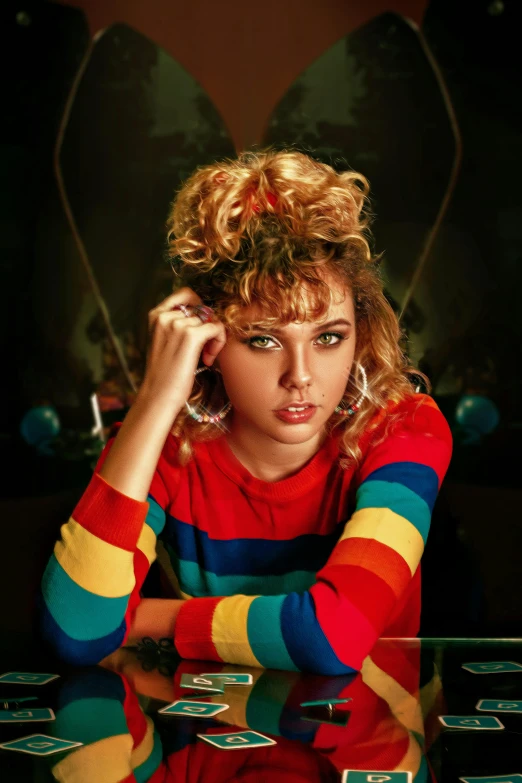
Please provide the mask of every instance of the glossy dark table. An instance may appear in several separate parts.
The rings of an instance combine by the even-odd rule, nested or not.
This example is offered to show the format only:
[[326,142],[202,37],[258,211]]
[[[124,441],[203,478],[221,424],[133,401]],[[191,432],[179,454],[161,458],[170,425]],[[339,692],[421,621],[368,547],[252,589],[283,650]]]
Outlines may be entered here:
[[[168,782],[283,781],[341,781],[343,770],[386,771],[410,771],[412,781],[456,782],[463,777],[507,776],[503,782],[522,783],[513,775],[522,773],[522,713],[480,712],[475,708],[480,699],[496,700],[506,706],[522,699],[522,671],[474,674],[462,668],[463,663],[508,661],[522,663],[522,640],[467,639],[380,640],[358,676],[331,677],[185,661],[156,647],[120,650],[99,666],[75,669],[61,665],[21,637],[0,637],[0,674],[9,671],[52,672],[61,676],[44,686],[0,684],[0,701],[27,695],[38,699],[18,705],[20,709],[51,707],[57,720],[38,723],[0,723],[0,744],[35,733],[84,743],[79,747],[44,758],[0,749],[0,780],[4,783],[60,780],[71,783]],[[254,684],[247,686],[226,685],[224,694],[203,699],[229,707],[212,718],[166,716],[157,711],[190,692],[180,687],[181,675],[222,672],[251,672]],[[197,738],[197,734],[219,734],[250,729],[276,741],[267,747],[220,750]],[[504,729],[446,729],[437,716],[497,716]],[[406,783],[408,776],[372,776],[349,773],[348,783]],[[351,699],[337,707],[302,708],[303,701]]]

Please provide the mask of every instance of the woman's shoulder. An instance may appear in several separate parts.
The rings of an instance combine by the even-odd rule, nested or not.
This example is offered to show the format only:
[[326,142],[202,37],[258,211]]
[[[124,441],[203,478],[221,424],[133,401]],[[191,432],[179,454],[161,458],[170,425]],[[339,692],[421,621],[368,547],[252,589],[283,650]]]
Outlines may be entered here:
[[451,433],[448,422],[440,410],[435,400],[430,395],[419,393],[413,393],[398,401],[391,400],[373,416],[369,423],[368,431],[386,431],[390,433],[398,434],[401,430],[405,432],[414,432],[430,434],[446,440],[451,440]]

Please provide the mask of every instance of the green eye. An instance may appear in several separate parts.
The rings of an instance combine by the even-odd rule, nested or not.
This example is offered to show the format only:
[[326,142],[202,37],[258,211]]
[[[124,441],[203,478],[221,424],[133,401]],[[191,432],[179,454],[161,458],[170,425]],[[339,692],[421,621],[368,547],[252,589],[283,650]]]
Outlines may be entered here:
[[262,340],[270,342],[271,338],[270,338],[266,336],[255,336],[257,337],[250,338],[249,343],[252,345],[257,345],[257,347],[266,347],[266,342],[262,345],[258,345],[258,341]]
[[336,338],[335,342],[332,342],[331,339],[327,342],[321,344],[328,346],[331,345],[335,345],[343,339],[342,335],[338,333],[323,333],[320,337],[319,339],[326,337],[326,338]]

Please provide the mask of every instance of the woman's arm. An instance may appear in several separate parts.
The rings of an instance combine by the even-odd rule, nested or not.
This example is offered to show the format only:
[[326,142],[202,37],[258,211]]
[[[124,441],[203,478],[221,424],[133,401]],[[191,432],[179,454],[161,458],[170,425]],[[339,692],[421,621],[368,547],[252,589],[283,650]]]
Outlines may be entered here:
[[[404,417],[393,432],[368,450],[360,468],[355,511],[326,564],[317,575],[315,584],[306,592],[275,596],[251,596],[237,595],[224,598],[196,598],[186,602],[180,610],[175,627],[175,643],[181,657],[223,661],[237,664],[338,675],[359,670],[377,639],[394,626],[408,600],[418,598],[420,591],[419,563],[428,533],[433,505],[451,456],[451,435],[448,425],[434,402],[429,397],[417,397],[400,405]],[[407,636],[418,633],[418,615],[410,619]]]

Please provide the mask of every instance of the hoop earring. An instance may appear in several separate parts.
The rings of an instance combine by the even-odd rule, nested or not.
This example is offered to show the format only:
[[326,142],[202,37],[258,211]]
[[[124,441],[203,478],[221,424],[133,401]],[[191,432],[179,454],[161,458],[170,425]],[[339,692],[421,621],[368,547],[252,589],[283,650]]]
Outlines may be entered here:
[[366,372],[361,364],[357,363],[357,367],[362,379],[362,392],[358,399],[347,408],[341,406],[343,401],[334,409],[334,412],[343,416],[353,416],[359,409],[362,402],[367,397],[368,384]]
[[[200,423],[204,423],[217,424],[224,419],[232,407],[230,402],[217,414],[210,415],[208,414],[199,414],[187,401],[185,405],[191,417]],[[195,376],[206,370],[210,370],[211,368],[207,366],[202,366],[196,370],[194,374]],[[221,371],[217,368],[213,369],[221,374]]]

